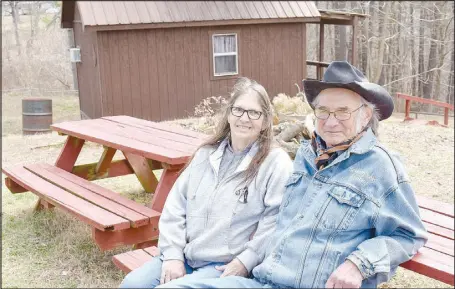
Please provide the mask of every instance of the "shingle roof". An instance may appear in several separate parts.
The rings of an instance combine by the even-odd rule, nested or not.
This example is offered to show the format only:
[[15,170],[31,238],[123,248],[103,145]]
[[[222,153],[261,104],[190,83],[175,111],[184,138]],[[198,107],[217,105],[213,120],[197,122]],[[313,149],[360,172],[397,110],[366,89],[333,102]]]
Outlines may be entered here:
[[[280,19],[297,20],[304,18],[319,18],[320,14],[313,1],[77,1],[77,6],[80,12],[82,22],[84,26],[103,26],[129,24],[178,23],[204,21],[249,20],[254,19],[258,20],[265,19]],[[68,19],[69,15],[66,20],[62,18],[62,22],[72,22],[72,19]],[[64,5],[68,1],[63,1]]]

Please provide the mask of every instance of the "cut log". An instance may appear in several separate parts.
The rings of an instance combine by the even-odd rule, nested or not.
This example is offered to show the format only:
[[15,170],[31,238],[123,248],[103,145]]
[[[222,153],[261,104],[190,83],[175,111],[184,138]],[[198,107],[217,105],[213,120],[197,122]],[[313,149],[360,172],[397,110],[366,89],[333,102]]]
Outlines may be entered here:
[[285,142],[289,142],[292,138],[297,138],[297,136],[305,130],[305,124],[302,122],[295,122],[293,123],[289,123],[286,128],[279,133],[276,137],[277,140],[281,140]]

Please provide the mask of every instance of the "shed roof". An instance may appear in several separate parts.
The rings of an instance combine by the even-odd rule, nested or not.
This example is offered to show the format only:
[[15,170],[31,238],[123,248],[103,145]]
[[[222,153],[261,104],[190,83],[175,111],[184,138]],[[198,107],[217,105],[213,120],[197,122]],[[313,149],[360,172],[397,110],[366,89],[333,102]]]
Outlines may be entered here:
[[61,24],[62,28],[71,28],[73,23],[75,4],[79,10],[83,27],[89,27],[96,30],[103,30],[170,27],[216,25],[291,22],[307,22],[320,20],[321,15],[313,1],[63,1]]

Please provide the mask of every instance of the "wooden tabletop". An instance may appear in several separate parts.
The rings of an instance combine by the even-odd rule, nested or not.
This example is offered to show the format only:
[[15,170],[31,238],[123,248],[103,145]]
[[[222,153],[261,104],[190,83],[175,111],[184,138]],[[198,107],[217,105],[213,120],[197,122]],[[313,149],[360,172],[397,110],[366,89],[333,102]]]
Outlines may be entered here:
[[86,120],[64,122],[51,125],[51,129],[57,132],[100,144],[125,152],[129,152],[172,165],[180,165],[186,163],[196,149],[208,136],[204,134],[188,130],[175,125],[170,125],[159,123],[122,115],[123,116],[112,116]]

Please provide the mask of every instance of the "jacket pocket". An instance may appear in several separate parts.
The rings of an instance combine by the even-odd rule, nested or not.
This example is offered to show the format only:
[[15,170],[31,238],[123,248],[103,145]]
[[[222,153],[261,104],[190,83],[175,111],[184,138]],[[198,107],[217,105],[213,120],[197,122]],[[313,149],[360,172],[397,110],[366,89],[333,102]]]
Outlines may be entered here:
[[365,196],[359,194],[345,187],[335,187],[326,193],[329,195],[325,204],[318,213],[318,216],[320,220],[320,226],[325,229],[332,230],[345,230],[351,225],[352,221],[365,201]]
[[296,187],[298,187],[301,182],[303,175],[302,173],[296,173],[294,172],[289,178],[285,185],[286,189],[285,191],[285,195],[282,201],[282,207],[287,207],[295,194]]

